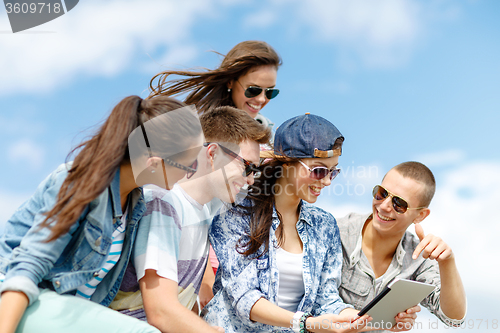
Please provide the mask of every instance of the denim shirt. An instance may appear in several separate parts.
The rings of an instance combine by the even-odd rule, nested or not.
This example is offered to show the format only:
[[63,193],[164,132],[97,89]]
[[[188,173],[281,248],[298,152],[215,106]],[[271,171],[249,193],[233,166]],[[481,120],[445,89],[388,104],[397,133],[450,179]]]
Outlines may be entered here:
[[[62,164],[38,186],[33,196],[18,209],[6,224],[4,235],[0,239],[0,273],[5,274],[5,281],[0,286],[0,291],[20,291],[26,294],[31,305],[38,297],[39,291],[38,287],[49,288],[60,294],[66,293],[75,294],[77,287],[89,281],[105,263],[112,240],[112,233],[121,224],[120,173],[119,168],[109,187],[105,190],[87,206],[77,221],[71,227],[68,233],[49,243],[44,242],[50,236],[50,229],[39,227],[45,218],[45,214],[54,206],[61,186],[71,165]],[[98,286],[91,300],[107,306],[113,299],[117,293],[132,250],[138,223],[146,209],[141,188],[132,191],[129,197],[129,213],[125,240],[120,260]]]
[[[279,276],[276,260],[277,239],[275,233],[280,221],[273,207],[273,218],[269,241],[269,251],[257,259],[255,255],[245,256],[236,251],[236,245],[239,239],[248,240],[250,217],[246,215],[242,216],[237,208],[214,218],[210,231],[210,240],[219,261],[219,265],[214,286],[214,297],[202,311],[202,315],[209,324],[223,327],[226,333],[234,332],[276,331],[292,333],[291,329],[272,326],[250,321],[250,310],[261,297],[277,305]],[[303,276],[305,288],[305,294],[300,302],[297,310],[311,313],[316,316],[326,313],[337,314],[347,306],[338,295],[342,265],[342,254],[339,230],[333,216],[321,209],[302,201],[300,208],[299,220],[296,225],[299,236],[303,243]],[[263,253],[263,244],[257,253]],[[244,204],[250,204],[248,198]]]

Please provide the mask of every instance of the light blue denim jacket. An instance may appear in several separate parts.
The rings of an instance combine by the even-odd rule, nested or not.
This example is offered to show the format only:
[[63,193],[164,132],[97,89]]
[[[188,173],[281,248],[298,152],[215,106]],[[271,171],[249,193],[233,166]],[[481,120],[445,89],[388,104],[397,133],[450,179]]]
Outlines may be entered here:
[[[76,288],[90,280],[100,269],[106,261],[111,243],[112,232],[121,224],[122,212],[120,198],[120,175],[119,168],[109,187],[88,205],[78,220],[70,229],[68,233],[49,243],[45,242],[51,231],[47,228],[38,228],[45,218],[44,213],[48,212],[55,204],[59,190],[67,174],[69,165],[62,164],[38,186],[33,196],[18,209],[6,224],[4,235],[0,239],[0,273],[5,274],[5,281],[0,286],[0,292],[9,290],[21,291],[27,295],[31,304],[37,299],[39,292],[38,287],[54,289],[57,293],[75,293]],[[129,210],[126,236],[120,260],[98,286],[91,300],[107,306],[113,299],[118,291],[132,250],[138,223],[145,210],[142,189],[135,189],[129,197]]]
[[[236,245],[241,236],[247,242],[249,229],[249,216],[243,216],[234,209],[214,218],[210,231],[210,240],[219,261],[219,265],[214,286],[214,297],[203,310],[202,315],[209,324],[223,327],[226,333],[235,332],[273,331],[292,332],[291,329],[281,328],[250,321],[250,309],[262,297],[277,305],[279,276],[276,261],[277,240],[275,233],[280,221],[274,208],[272,227],[269,240],[269,251],[259,258],[243,256],[237,252]],[[300,209],[299,219],[296,225],[299,236],[303,243],[303,276],[305,288],[305,294],[300,302],[297,310],[311,313],[315,316],[327,313],[337,314],[349,305],[344,304],[339,296],[338,287],[340,283],[342,264],[342,254],[339,230],[333,215],[306,202],[302,201]],[[262,253],[263,244],[258,253]],[[245,205],[250,204],[247,198]]]

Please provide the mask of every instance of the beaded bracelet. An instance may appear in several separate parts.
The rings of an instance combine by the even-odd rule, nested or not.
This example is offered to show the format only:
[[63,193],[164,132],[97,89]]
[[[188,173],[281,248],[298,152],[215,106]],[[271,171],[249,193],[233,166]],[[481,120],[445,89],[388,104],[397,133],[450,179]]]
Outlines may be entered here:
[[303,313],[299,320],[299,332],[302,333],[309,333],[308,329],[307,331],[306,322],[307,318],[308,318],[312,316],[310,313]]

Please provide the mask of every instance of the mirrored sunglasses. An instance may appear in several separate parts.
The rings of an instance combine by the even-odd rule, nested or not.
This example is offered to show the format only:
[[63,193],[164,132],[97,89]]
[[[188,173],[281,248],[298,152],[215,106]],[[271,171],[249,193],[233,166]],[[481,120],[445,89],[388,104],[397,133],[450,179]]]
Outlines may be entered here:
[[392,197],[392,205],[397,214],[404,214],[407,210],[414,209],[422,209],[427,207],[409,208],[408,202],[404,199],[392,193],[380,185],[376,185],[373,189],[372,193],[374,200],[384,200],[388,197]]
[[303,162],[299,161],[310,173],[309,177],[316,180],[320,180],[324,178],[330,174],[330,180],[332,180],[340,173],[341,169],[334,167],[331,169],[322,166],[318,166],[313,168],[312,169]]

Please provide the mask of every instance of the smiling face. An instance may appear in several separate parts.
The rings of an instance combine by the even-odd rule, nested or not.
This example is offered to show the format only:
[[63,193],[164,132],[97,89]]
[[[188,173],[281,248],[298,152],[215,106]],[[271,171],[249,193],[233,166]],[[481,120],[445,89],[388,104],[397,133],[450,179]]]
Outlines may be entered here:
[[[373,199],[372,207],[373,209],[373,217],[372,224],[374,229],[380,234],[386,236],[402,237],[407,228],[413,223],[422,221],[430,212],[428,208],[420,209],[409,209],[403,214],[399,214],[394,210],[392,202],[392,197],[390,196],[382,200]],[[424,190],[424,185],[410,178],[405,178],[398,172],[394,170],[390,170],[384,178],[381,184],[384,188],[407,201],[410,208],[416,208],[420,206],[420,199]]]
[[[214,179],[212,180],[212,184],[215,196],[225,202],[234,202],[241,188],[246,185],[252,185],[254,182],[254,178],[253,174],[246,176],[243,174],[245,167],[242,162],[230,156],[224,152],[219,148],[217,151],[214,165],[215,169],[222,166],[223,168],[214,172]],[[239,144],[239,151],[228,146],[226,148],[230,149],[247,161],[258,165],[260,157],[259,156],[260,149],[258,142],[247,140]]]
[[243,110],[253,118],[255,118],[259,112],[269,101],[265,95],[263,90],[260,95],[250,98],[245,97],[245,90],[250,86],[255,86],[263,88],[274,88],[276,84],[277,72],[277,68],[272,65],[265,65],[252,68],[245,74],[241,76],[236,80],[230,82],[227,87],[231,89],[232,99],[237,108]]
[[[310,177],[310,171],[300,163],[289,165],[284,165],[283,176],[276,181],[280,186],[281,192],[276,195],[287,195],[293,200],[297,200],[301,199],[311,203],[316,202],[323,188],[331,184],[330,174],[320,180],[317,180]],[[335,156],[336,157],[324,158],[308,158],[300,160],[311,169],[315,167],[325,167],[331,170],[337,166],[339,157]]]

